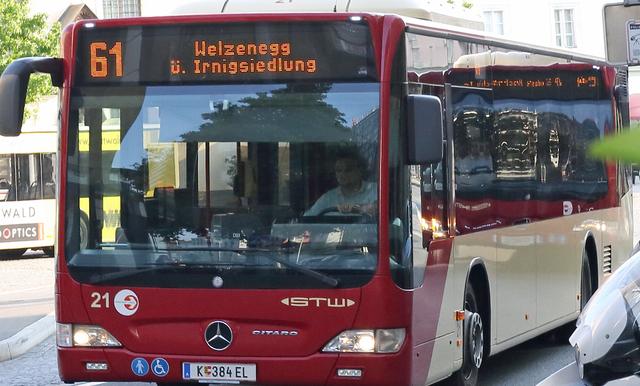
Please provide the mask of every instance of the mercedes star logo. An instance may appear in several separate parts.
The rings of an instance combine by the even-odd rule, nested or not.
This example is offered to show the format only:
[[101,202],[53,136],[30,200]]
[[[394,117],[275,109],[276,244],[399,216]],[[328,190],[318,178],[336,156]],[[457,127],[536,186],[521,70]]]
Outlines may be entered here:
[[221,321],[214,321],[208,325],[205,331],[205,340],[208,346],[212,349],[218,351],[222,351],[229,347],[232,342],[233,338],[233,334],[231,329],[229,325],[225,322]]

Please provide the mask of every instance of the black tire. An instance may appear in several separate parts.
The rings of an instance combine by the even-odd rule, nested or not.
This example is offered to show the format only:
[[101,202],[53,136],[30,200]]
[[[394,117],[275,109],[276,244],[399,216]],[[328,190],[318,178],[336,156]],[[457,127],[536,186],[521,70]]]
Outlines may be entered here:
[[581,281],[580,292],[580,311],[584,310],[587,303],[593,294],[593,285],[591,271],[591,267],[587,251],[588,250],[584,249],[582,255]]
[[452,375],[450,384],[457,386],[477,386],[479,371],[484,358],[484,348],[485,344],[484,339],[484,326],[480,312],[479,304],[473,286],[468,282],[465,291],[465,317],[463,331],[463,360],[462,367]]
[[28,250],[25,248],[23,249],[18,249],[0,250],[0,260],[3,259],[12,259],[20,257]]

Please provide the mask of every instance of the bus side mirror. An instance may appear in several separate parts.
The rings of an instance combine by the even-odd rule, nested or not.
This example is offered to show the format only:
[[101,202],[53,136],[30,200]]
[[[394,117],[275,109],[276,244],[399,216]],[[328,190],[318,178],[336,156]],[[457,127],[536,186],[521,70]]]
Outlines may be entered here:
[[443,111],[441,102],[438,97],[429,95],[409,95],[407,98],[408,119],[407,123],[408,127],[408,152],[408,164],[413,165],[427,164],[440,162],[443,157]]
[[18,59],[9,64],[0,77],[0,135],[5,136],[15,136],[20,135],[23,118],[25,102],[30,75],[33,73],[47,73],[51,75],[52,83],[54,87],[61,87],[63,82],[63,64],[62,59],[43,57],[31,57]]

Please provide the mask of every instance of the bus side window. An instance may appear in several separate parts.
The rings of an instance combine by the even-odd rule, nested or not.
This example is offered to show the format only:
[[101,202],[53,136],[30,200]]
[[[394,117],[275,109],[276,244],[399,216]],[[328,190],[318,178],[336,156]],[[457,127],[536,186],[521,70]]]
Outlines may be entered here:
[[[398,67],[405,70],[402,79],[407,82],[405,89],[392,81],[391,104],[391,127],[389,141],[389,186],[394,188],[389,190],[390,252],[392,277],[400,288],[416,288],[423,284],[427,261],[429,244],[432,239],[432,230],[436,229],[441,231],[446,223],[446,200],[448,188],[445,177],[446,166],[442,162],[428,165],[406,165],[406,116],[401,113],[405,109],[402,105],[405,96],[415,94],[444,96],[444,76],[441,68],[448,65],[445,55],[424,56],[419,54],[428,48],[436,52],[447,52],[447,43],[445,39],[419,35],[407,34],[405,52],[400,51],[404,63],[396,58]],[[428,57],[430,62],[422,61]]]
[[407,92],[400,81],[406,79],[406,72],[404,60],[404,47],[400,46],[394,61],[396,68],[394,75],[397,79],[391,83],[390,114],[389,159],[389,244],[390,252],[389,261],[393,280],[401,288],[413,288],[412,261],[413,254],[411,238],[412,204],[411,195],[412,185],[410,175],[410,168],[406,163],[406,118],[404,113],[404,97]]
[[34,161],[35,155],[27,154],[18,154],[16,157],[16,187],[17,200],[21,201],[39,198],[38,194],[31,195],[30,193],[32,186],[34,192],[38,185],[37,180],[33,180],[33,176],[31,174],[30,169],[36,169],[37,166]]
[[412,262],[412,286],[415,288],[422,285],[427,263],[428,251],[428,247],[432,237],[428,226],[438,210],[435,198],[436,193],[434,186],[436,170],[442,170],[437,168],[437,164],[430,164],[428,165],[417,165],[411,166],[411,216]]
[[12,188],[11,185],[6,179],[2,178],[1,180],[0,178],[0,201],[11,201],[10,196],[10,192]]
[[41,163],[42,165],[42,173],[43,195],[43,199],[51,199],[55,198],[55,178],[54,174],[55,154],[43,154]]

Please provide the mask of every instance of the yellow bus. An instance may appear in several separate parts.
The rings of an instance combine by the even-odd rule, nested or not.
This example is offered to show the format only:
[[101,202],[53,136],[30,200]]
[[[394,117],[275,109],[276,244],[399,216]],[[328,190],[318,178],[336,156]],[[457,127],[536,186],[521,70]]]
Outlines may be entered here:
[[55,175],[57,132],[42,131],[38,132],[24,132],[20,136],[3,138],[0,142],[0,257],[14,257],[22,255],[27,249],[40,249],[52,256],[55,237],[56,202],[55,197]]

